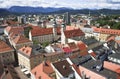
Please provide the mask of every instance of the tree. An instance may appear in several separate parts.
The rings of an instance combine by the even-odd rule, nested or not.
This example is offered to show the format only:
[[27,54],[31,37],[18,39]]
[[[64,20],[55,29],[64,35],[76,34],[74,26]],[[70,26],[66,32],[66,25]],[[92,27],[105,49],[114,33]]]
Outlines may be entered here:
[[46,42],[42,43],[43,48],[44,48],[50,44],[47,40]]
[[29,31],[32,30],[32,27],[29,26],[24,28],[24,33],[25,37],[29,38]]

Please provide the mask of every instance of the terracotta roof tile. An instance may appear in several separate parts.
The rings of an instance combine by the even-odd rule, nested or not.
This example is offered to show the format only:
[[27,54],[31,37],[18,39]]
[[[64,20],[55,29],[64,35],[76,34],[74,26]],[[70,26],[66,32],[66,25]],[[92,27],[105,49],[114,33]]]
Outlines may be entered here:
[[33,73],[31,74],[34,74],[36,78],[37,79],[39,79],[40,76],[42,79],[52,79],[49,75],[53,73],[54,73],[54,71],[52,67],[51,66],[49,61],[45,61],[47,62],[44,62],[40,64],[34,68],[33,68],[31,72]]
[[79,29],[75,29],[73,30],[68,30],[64,31],[65,37],[68,38],[74,37],[83,36],[85,35],[84,32],[83,32]]
[[50,74],[54,73],[54,71],[52,67],[51,68],[51,64],[50,61],[47,61],[43,63],[43,72],[44,72],[49,75]]
[[64,52],[67,53],[71,53],[73,51],[68,47],[63,47]]
[[12,33],[10,32],[17,33],[22,33],[24,30],[24,28],[19,26],[15,27],[9,26],[5,28],[8,33]]
[[84,50],[87,49],[86,44],[85,44],[81,41],[80,40],[77,44],[77,46],[78,46],[80,50]]
[[118,65],[114,63],[106,61],[104,61],[104,68],[108,69],[112,71],[120,74],[120,65]]
[[29,39],[22,35],[18,35],[15,39],[12,40],[17,44],[25,43],[30,42],[31,42]]
[[113,40],[115,40],[115,36],[111,36],[107,38],[107,42]]
[[72,65],[73,67],[79,75],[80,77],[81,75],[81,73],[79,67],[78,67],[74,64]]
[[0,48],[0,52],[3,53],[1,52],[12,51],[13,50],[10,46],[5,43],[4,41],[0,40],[0,45],[1,43]]
[[28,56],[30,56],[32,52],[32,48],[27,46],[25,46],[19,49],[19,51],[20,51]]
[[19,24],[19,22],[10,20],[9,20],[6,22],[13,25],[14,24]]
[[39,36],[46,35],[53,34],[52,28],[38,28],[36,25],[37,29],[36,29],[34,25],[34,28],[31,30],[32,36]]
[[111,34],[120,35],[120,30],[110,29],[101,28],[93,27],[95,33],[96,32],[106,34]]
[[[31,30],[32,36],[39,36],[46,35],[53,34],[53,28],[41,28],[38,26],[32,26],[33,29]],[[57,27],[57,34],[61,34],[60,27]]]

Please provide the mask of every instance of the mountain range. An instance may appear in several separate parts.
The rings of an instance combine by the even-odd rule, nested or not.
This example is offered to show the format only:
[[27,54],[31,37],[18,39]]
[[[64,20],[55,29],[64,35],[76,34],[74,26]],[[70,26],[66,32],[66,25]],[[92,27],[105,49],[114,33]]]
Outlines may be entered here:
[[62,13],[69,12],[73,14],[79,13],[84,14],[88,14],[90,10],[91,15],[92,14],[120,14],[120,10],[110,9],[93,9],[95,10],[87,9],[78,9],[66,8],[64,7],[60,8],[46,7],[48,8],[40,7],[35,7],[21,6],[23,7],[19,6],[15,6],[11,7],[7,9],[2,9],[4,8],[0,9],[0,16],[4,15],[13,14],[21,14],[26,13],[24,14],[31,13],[36,13],[34,14],[42,13],[46,14],[55,13]]

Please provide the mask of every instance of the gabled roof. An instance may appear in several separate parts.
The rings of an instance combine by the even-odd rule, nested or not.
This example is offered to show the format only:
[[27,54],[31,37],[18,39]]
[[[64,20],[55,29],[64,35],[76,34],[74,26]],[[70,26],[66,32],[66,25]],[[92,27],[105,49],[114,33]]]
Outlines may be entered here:
[[64,31],[65,37],[68,38],[77,37],[86,35],[83,33],[85,32],[83,32],[79,29],[75,29],[73,30],[68,30]]
[[31,72],[33,73],[31,74],[34,74],[36,78],[37,79],[39,79],[39,77],[42,77],[42,79],[52,79],[49,75],[53,73],[54,73],[54,71],[52,67],[51,66],[50,62],[49,61],[45,61],[47,62],[44,62],[40,64],[34,68],[33,68]]
[[120,30],[110,29],[101,28],[93,27],[95,33],[96,32],[106,34],[111,34],[120,35]]
[[45,51],[45,50],[38,45],[35,46],[35,45],[31,46],[24,46],[18,50],[19,52],[20,53],[21,53],[28,57],[36,56],[47,53]]
[[61,75],[65,77],[69,76],[69,75],[74,73],[74,72],[70,66],[70,64],[66,61],[68,60],[62,60],[64,61],[60,61],[53,63],[53,65]]
[[13,38],[14,43],[19,44],[24,43],[31,42],[29,39],[22,35],[18,35],[14,40]]
[[[32,36],[39,36],[46,35],[53,34],[52,28],[39,28],[37,26],[33,26],[35,27],[31,30]],[[36,27],[39,29],[34,28]]]
[[8,20],[7,23],[12,24],[10,25],[16,24],[20,24],[20,23],[16,21]]
[[7,66],[7,69],[5,70],[8,70],[8,73],[5,74],[4,79],[20,79],[20,78],[14,67],[11,65]]
[[10,32],[17,33],[21,33],[25,30],[24,29],[23,27],[17,26],[16,27],[14,26],[15,27],[9,26],[5,28],[8,33],[12,33]]
[[84,50],[87,49],[86,44],[85,45],[82,41],[78,41],[80,42],[77,42],[77,46],[78,46],[80,50]]
[[106,61],[104,61],[104,68],[108,69],[112,71],[120,74],[120,65],[110,62]]
[[[38,26],[32,26],[33,29],[31,31],[32,36],[39,36],[46,35],[53,34],[53,28],[41,28]],[[60,27],[57,27],[57,34],[58,34],[62,33],[60,31]]]
[[1,43],[0,48],[0,53],[1,53],[8,51],[12,51],[13,50],[9,45],[4,42],[5,41],[0,40],[0,45]]

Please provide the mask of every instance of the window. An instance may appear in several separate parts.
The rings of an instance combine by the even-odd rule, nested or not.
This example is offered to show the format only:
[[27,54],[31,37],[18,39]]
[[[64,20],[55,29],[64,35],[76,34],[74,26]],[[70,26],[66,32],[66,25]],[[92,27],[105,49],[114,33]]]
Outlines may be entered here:
[[34,72],[34,75],[36,75],[36,72]]

